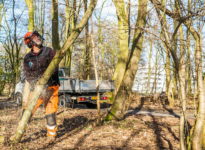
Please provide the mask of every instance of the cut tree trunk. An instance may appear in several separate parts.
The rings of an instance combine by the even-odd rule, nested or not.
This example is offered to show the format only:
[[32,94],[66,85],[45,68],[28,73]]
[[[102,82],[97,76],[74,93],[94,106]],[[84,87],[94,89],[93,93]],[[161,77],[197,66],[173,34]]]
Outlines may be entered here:
[[56,51],[56,55],[55,56],[41,78],[37,83],[35,87],[34,92],[25,110],[21,120],[19,123],[17,130],[17,131],[14,138],[13,143],[19,143],[22,137],[26,127],[29,119],[34,108],[38,100],[39,96],[45,85],[48,81],[58,65],[64,56],[69,47],[72,45],[75,40],[79,35],[80,34],[91,15],[97,3],[97,0],[91,0],[90,3],[90,5],[87,10],[85,14],[81,20],[78,25],[67,40],[63,47],[60,49],[54,50]]

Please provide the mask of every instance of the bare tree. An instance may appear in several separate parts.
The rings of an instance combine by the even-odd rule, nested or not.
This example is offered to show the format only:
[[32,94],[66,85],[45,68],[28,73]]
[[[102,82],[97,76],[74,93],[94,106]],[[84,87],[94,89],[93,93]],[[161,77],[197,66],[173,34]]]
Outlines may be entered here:
[[147,6],[147,1],[145,0],[146,1],[139,0],[138,15],[137,22],[136,20],[135,32],[134,34],[132,47],[129,60],[128,61],[126,69],[125,74],[121,83],[113,104],[110,111],[109,112],[105,119],[108,120],[115,119],[119,120],[123,119],[124,116],[129,106],[130,102],[130,96],[133,84],[134,79],[138,68],[138,64],[140,60],[144,35],[143,37],[144,30],[143,30],[146,24]]

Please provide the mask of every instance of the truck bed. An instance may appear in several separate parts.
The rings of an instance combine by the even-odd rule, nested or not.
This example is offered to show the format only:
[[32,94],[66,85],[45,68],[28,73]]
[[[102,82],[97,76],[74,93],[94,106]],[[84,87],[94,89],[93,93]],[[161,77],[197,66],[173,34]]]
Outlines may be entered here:
[[[74,93],[86,93],[90,92],[94,93],[97,92],[95,84],[96,84],[96,81],[94,80],[81,80],[65,77],[61,78],[60,79],[60,83],[59,92]],[[102,93],[115,90],[114,89],[114,80],[103,80],[99,81],[99,92]]]

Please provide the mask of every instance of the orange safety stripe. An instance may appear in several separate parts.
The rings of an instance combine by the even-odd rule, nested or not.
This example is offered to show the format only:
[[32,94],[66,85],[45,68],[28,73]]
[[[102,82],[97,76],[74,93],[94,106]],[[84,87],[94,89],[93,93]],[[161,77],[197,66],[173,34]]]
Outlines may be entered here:
[[47,129],[48,132],[56,132],[58,128],[57,125],[53,130],[48,128]]

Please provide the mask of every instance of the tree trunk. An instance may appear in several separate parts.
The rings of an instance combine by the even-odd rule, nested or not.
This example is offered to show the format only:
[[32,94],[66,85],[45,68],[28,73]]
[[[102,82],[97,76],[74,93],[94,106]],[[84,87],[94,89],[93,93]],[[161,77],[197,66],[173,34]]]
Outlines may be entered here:
[[[89,44],[90,46],[89,35],[89,21],[88,21],[85,27],[86,44],[85,59],[85,75],[84,79],[85,79],[89,80],[90,78],[90,53],[89,48],[90,48]],[[84,12],[88,11],[87,10],[87,6],[88,4],[87,0],[84,0]]]
[[96,64],[95,55],[95,44],[93,38],[93,27],[92,16],[90,17],[91,23],[91,37],[90,37],[92,45],[92,54],[94,67],[95,73],[96,86],[97,94],[97,107],[98,119],[98,123],[101,127],[101,119],[100,104],[100,99],[99,88],[98,77],[98,73]]
[[[170,59],[170,53],[166,45],[166,44],[163,43],[164,47],[165,47],[166,55],[166,62],[165,66],[166,78],[166,93],[168,96],[169,105],[170,107],[174,107],[174,100],[173,87],[173,83],[170,83],[174,81],[172,80],[171,82],[171,74]],[[173,69],[174,71],[174,66]],[[173,63],[174,65],[174,62]],[[173,95],[170,95],[171,94]]]
[[131,0],[129,0],[127,5],[126,12],[126,17],[128,21],[128,48],[130,44],[130,36],[131,32],[130,23],[130,18],[131,4]]
[[[187,41],[186,45],[187,49],[187,69],[186,74],[187,80],[186,78],[187,84],[187,93],[190,97],[192,92],[191,85],[191,67],[190,52],[190,48],[191,44],[190,46],[191,37],[190,32],[187,28]],[[188,8],[189,12],[191,10],[190,5],[191,7],[191,0],[188,0]],[[191,14],[190,12],[189,15]]]
[[[197,66],[198,66],[196,71],[198,72],[198,79],[197,77],[198,87],[199,101],[198,112],[197,116],[196,123],[193,135],[192,146],[193,150],[202,150],[202,148],[201,137],[204,141],[204,138],[201,133],[202,133],[202,129],[204,128],[205,108],[204,95],[204,88],[202,78],[202,38],[200,34],[198,34],[197,40],[195,36],[194,38],[196,39],[196,58]],[[193,33],[192,35],[194,36]]]
[[52,0],[52,44],[53,48],[55,51],[60,49],[59,39],[58,26],[58,0]]
[[[171,78],[170,76],[171,76],[170,60],[170,53],[165,43],[163,41],[163,45],[165,49],[166,53],[166,62],[165,66],[166,78],[166,95],[168,92],[169,86]],[[165,15],[163,11],[161,14],[162,14],[164,20],[164,24],[167,29],[166,13]],[[174,103],[174,101],[170,101],[169,106],[173,107]],[[162,5],[166,5],[164,3],[166,2],[163,0],[161,0],[162,4]],[[164,39],[163,36],[162,38]],[[171,98],[170,100],[172,100]]]
[[33,0],[25,0],[26,3],[28,8],[29,14],[29,24],[28,31],[33,31],[34,23],[34,17],[33,4]]
[[[25,0],[28,8],[29,14],[29,24],[28,31],[33,31],[34,29],[33,30],[34,24],[34,17],[33,4],[33,0]],[[30,85],[26,79],[25,84],[25,86],[23,92],[22,105],[22,109],[24,109],[28,101],[28,100],[30,93]],[[26,52],[27,54],[30,50],[30,48],[27,47]]]
[[157,65],[158,61],[159,53],[156,49],[156,55],[155,66],[154,64],[155,69],[154,74],[155,72],[154,80],[151,92],[153,95],[155,89],[155,94],[156,92],[157,80],[157,76],[158,72],[157,74],[158,68],[158,63]]
[[96,64],[95,55],[95,45],[93,39],[92,34],[91,32],[91,37],[92,47],[93,61],[95,73],[96,86],[97,92],[97,105],[98,119],[98,124],[101,125],[101,118],[100,107],[100,103],[99,90],[98,75]]
[[27,123],[36,104],[40,94],[44,87],[44,86],[50,78],[52,74],[58,65],[59,63],[65,55],[65,54],[68,49],[79,35],[83,29],[91,15],[97,3],[97,0],[91,0],[90,3],[90,5],[87,11],[81,20],[78,25],[67,40],[63,47],[60,49],[56,49],[56,54],[45,72],[42,77],[37,83],[35,87],[34,92],[32,96],[30,101],[29,101],[28,105],[25,110],[21,120],[18,126],[17,131],[14,138],[13,143],[17,143],[20,142],[21,139],[25,130]]
[[[197,66],[196,57],[197,50],[196,46],[197,48],[196,44],[197,46],[196,42],[196,38],[194,41],[195,41],[194,48],[194,59],[195,67],[196,77],[196,81],[198,81],[197,77],[198,79],[197,72],[197,68],[196,70]],[[198,82],[196,82],[195,87],[196,92],[195,93],[195,97],[198,97]]]
[[190,97],[192,91],[191,88],[191,67],[190,52],[190,38],[191,40],[190,32],[191,31],[187,30],[187,72],[186,70],[187,74],[187,92]]
[[104,74],[104,54],[103,41],[101,29],[101,16],[102,10],[104,5],[107,0],[105,0],[102,4],[99,16],[97,19],[98,19],[99,27],[98,32],[99,30],[99,38],[101,46],[101,55],[102,53],[101,60],[101,80],[103,80]]
[[180,92],[180,97],[182,108],[182,112],[180,116],[180,143],[181,149],[186,149],[185,142],[185,137],[184,133],[185,129],[184,128],[186,120],[187,122],[186,117],[186,100],[185,83],[185,65],[184,60],[185,56],[184,45],[184,40],[183,31],[182,24],[179,28],[180,42],[180,61],[179,76]]
[[[151,73],[153,72],[151,71],[152,45],[153,45],[153,43],[151,38],[151,42],[150,42],[150,53],[149,53],[149,62],[148,62],[148,82],[147,82],[147,89],[146,89],[146,93],[150,93],[150,77],[151,77]],[[152,38],[152,37],[151,37]]]
[[170,108],[171,107],[174,107],[174,102],[173,104],[174,101],[174,97],[173,99],[174,95],[173,97],[172,85],[173,83],[171,79],[169,85],[169,86],[167,94],[168,99],[169,103]]
[[128,60],[126,71],[122,81],[120,85],[120,87],[115,98],[115,100],[111,108],[111,109],[105,119],[106,120],[116,119],[119,120],[123,119],[124,116],[126,112],[126,109],[128,109],[130,101],[130,95],[132,88],[137,69],[138,69],[138,65],[141,55],[141,53],[143,42],[144,35],[143,37],[144,30],[140,29],[143,28],[144,28],[146,24],[147,0],[139,0],[138,13],[138,17],[136,23],[136,27],[142,27],[140,28],[135,28],[133,43],[132,47],[129,62]]
[[[66,21],[65,38],[65,42],[69,36],[75,28],[76,26],[77,21],[76,14],[76,0],[73,1],[72,6],[72,10],[69,8],[71,7],[69,3],[69,0],[66,0],[65,15],[66,13]],[[71,76],[71,68],[72,54],[73,44],[68,50],[66,55],[61,62],[60,61],[59,67],[63,68],[67,68],[68,66],[69,74],[70,78]],[[80,4],[79,5],[80,7]]]
[[[178,92],[177,91],[177,72],[175,68],[175,62],[173,62],[173,90],[174,100]],[[174,38],[174,44],[173,47],[176,54],[177,52],[177,33]],[[177,23],[174,19],[174,30],[176,30],[177,24]],[[176,9],[175,6],[174,9]]]
[[115,86],[114,94],[115,96],[119,88],[124,75],[126,69],[126,65],[128,57],[128,53],[129,49],[128,44],[128,21],[126,17],[125,8],[125,6],[124,1],[117,0],[113,0],[113,2],[115,5],[117,13],[118,21],[119,36],[120,38],[119,44],[120,44],[119,50],[118,61],[115,70],[113,78]]
[[43,37],[44,35],[44,31],[45,17],[45,0],[42,1],[43,4],[41,6],[41,11],[40,24],[40,32]]
[[[165,48],[166,50],[166,66],[165,64],[166,71],[165,69],[166,73],[166,94],[168,91],[171,78],[171,74],[170,61],[170,54],[168,53],[170,53],[167,48]],[[174,103],[175,102],[171,102],[170,105],[172,107]]]
[[[65,41],[67,40],[69,36],[71,31],[70,27],[71,21],[71,16],[70,18],[71,14],[71,10],[70,7],[71,7],[69,3],[69,0],[66,0],[65,12],[66,18],[66,20],[65,27],[66,25],[65,30]],[[67,66],[69,71],[69,67],[68,67],[70,60],[69,60],[70,58],[70,54],[71,52],[69,47],[69,51],[68,49],[67,53],[60,63],[59,66],[61,68],[67,68]]]

